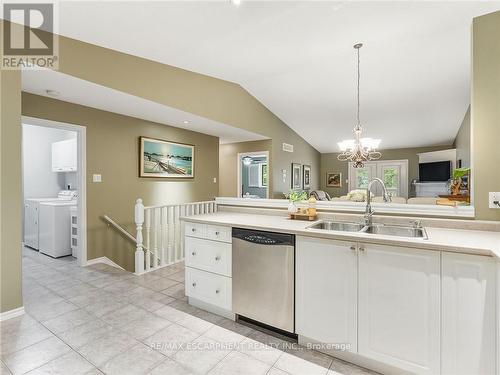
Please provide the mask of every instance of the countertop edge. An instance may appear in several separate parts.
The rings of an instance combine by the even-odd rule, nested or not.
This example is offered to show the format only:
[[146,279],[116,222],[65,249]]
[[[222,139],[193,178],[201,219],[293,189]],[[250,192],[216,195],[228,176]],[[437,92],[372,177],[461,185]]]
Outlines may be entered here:
[[197,218],[196,216],[180,217],[181,221],[213,225],[268,231],[275,231],[308,237],[321,238],[344,241],[354,241],[364,243],[377,244],[375,245],[385,244],[436,251],[441,251],[493,257],[493,258],[500,259],[493,250],[483,248],[463,247],[452,245],[448,245],[433,243],[425,239],[402,239],[402,237],[386,236],[371,234],[356,233],[356,234],[337,232],[332,232],[326,233],[320,230],[308,229],[295,229],[279,227],[269,227],[239,223],[229,223],[225,221],[211,220],[206,220],[206,218]]

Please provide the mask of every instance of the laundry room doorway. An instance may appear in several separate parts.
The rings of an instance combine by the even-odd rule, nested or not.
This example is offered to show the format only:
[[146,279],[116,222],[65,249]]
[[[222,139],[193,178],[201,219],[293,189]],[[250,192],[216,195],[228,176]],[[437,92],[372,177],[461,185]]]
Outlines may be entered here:
[[31,261],[52,264],[55,259],[62,260],[56,264],[76,265],[83,266],[87,264],[86,225],[86,128],[82,126],[22,116],[22,180],[23,214],[22,226],[23,238],[23,272],[25,256]]

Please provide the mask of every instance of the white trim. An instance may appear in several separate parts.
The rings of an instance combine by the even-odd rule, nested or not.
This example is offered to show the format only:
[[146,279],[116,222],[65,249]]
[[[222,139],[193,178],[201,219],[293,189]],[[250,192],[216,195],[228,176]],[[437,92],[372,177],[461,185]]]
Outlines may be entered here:
[[85,265],[86,266],[88,266],[101,263],[106,264],[113,267],[123,270],[125,270],[125,269],[116,263],[112,261],[112,260],[105,256],[97,258],[95,258],[87,261]]
[[[372,201],[372,207],[376,213],[393,214],[397,214],[413,216],[417,215],[422,216],[448,217],[459,218],[475,218],[474,206],[456,206],[458,207],[435,205],[424,205],[374,203]],[[282,209],[287,209],[289,204],[288,200],[282,199],[256,199],[225,197],[216,197],[216,204],[221,205],[252,207],[258,207]],[[337,201],[318,201],[317,206],[318,210],[343,212],[364,213],[367,204],[363,202]]]
[[4,312],[0,313],[0,321],[3,321],[17,317],[22,315],[26,313],[25,312],[24,306],[21,306],[21,307]]
[[237,156],[237,196],[242,198],[242,191],[241,187],[242,183],[241,178],[241,165],[242,161],[241,160],[243,156],[265,156],[267,161],[268,169],[268,183],[266,187],[266,198],[269,199],[270,190],[269,186],[270,180],[270,169],[271,171],[269,156],[269,151],[259,151],[257,152],[246,152],[238,153]]
[[55,128],[65,130],[75,131],[78,135],[77,138],[78,142],[77,146],[78,150],[78,159],[77,174],[79,183],[78,192],[79,242],[78,246],[79,252],[77,259],[79,265],[83,266],[87,264],[87,203],[86,166],[86,127],[84,126],[31,117],[26,116],[22,116],[22,122],[27,124]]

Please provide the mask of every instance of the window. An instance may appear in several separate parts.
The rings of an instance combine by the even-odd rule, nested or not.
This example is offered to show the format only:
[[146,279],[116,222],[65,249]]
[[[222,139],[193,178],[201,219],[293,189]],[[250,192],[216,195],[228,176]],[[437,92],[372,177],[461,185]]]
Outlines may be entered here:
[[260,187],[258,188],[266,187],[268,183],[268,169],[266,163],[259,163],[257,164],[251,164],[248,168],[248,186],[251,187]]
[[368,185],[369,181],[369,174],[367,169],[365,168],[361,168],[363,169],[357,169],[356,174],[356,188],[361,189],[366,189]]

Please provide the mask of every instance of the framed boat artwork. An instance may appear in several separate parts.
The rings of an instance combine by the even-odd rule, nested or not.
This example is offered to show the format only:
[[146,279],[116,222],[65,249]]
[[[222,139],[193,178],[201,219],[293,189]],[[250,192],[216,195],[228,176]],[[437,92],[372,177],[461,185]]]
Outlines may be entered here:
[[139,174],[140,177],[168,178],[194,178],[194,145],[184,144],[157,139],[144,137],[140,137]]

